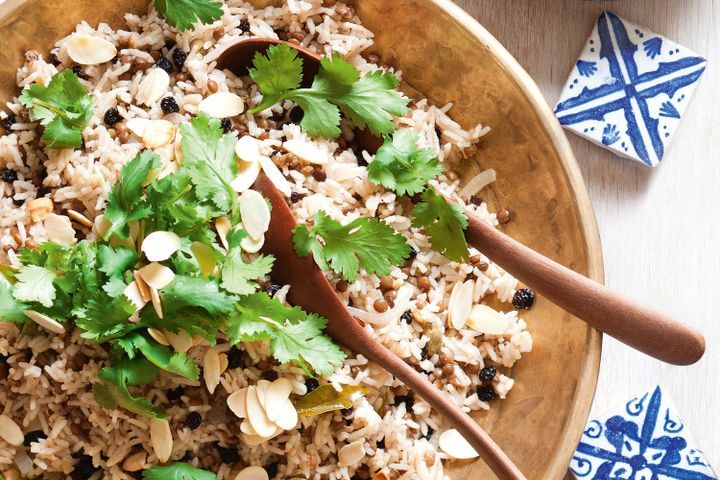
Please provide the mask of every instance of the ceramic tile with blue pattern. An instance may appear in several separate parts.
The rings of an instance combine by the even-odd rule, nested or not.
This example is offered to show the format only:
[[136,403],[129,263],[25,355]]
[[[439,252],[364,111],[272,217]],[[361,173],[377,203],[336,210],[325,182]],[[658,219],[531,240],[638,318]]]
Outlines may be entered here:
[[648,166],[655,166],[661,161],[671,139],[677,128],[693,91],[706,66],[706,60],[695,53],[660,36],[605,11],[599,19],[561,94],[561,98],[555,108],[556,115],[563,126],[621,156],[639,161]]
[[717,478],[702,452],[694,441],[665,391],[656,387],[599,418],[590,421],[587,425],[578,447],[569,466],[578,480],[709,480]]

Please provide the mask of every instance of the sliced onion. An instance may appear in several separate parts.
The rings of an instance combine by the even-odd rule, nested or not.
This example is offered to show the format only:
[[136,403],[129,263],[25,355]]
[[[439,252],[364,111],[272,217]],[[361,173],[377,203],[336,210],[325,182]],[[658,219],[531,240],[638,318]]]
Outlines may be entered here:
[[477,193],[488,185],[492,183],[496,180],[496,171],[493,169],[487,169],[472,178],[461,190],[459,194],[463,198],[468,198]]

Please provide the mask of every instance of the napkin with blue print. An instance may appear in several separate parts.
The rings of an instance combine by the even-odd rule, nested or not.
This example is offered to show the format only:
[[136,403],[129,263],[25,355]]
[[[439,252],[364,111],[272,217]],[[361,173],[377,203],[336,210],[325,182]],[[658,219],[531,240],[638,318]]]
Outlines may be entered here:
[[570,467],[577,480],[710,480],[718,478],[690,434],[666,392],[659,386],[596,419],[589,421],[576,451],[571,460]]
[[661,161],[686,109],[691,96],[706,66],[706,60],[692,51],[646,29],[620,18],[612,13],[604,12],[600,17],[569,77],[555,108],[556,115],[562,125],[589,140],[610,150],[614,153],[640,162],[653,168]]

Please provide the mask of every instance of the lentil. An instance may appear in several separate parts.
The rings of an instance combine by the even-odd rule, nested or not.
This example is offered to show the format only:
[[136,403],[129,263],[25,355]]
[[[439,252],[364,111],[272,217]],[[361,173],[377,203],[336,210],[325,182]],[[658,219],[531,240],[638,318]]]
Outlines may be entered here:
[[179,72],[175,74],[175,78],[177,82],[185,82],[189,80],[189,75],[183,72]]
[[156,65],[159,68],[163,70],[168,74],[172,74],[173,70],[173,66],[171,62],[167,58],[163,57],[157,60]]
[[509,222],[512,218],[512,214],[508,209],[504,208],[500,210],[499,210],[496,215],[497,219],[500,224],[505,224]]
[[212,93],[216,93],[218,91],[219,87],[219,86],[216,80],[211,79],[207,81],[207,86],[208,90]]
[[118,138],[122,144],[123,144],[128,142],[130,138],[130,133],[128,130],[124,130],[118,134]]
[[523,288],[516,291],[513,297],[512,302],[515,307],[519,309],[529,310],[533,306],[535,299],[534,293],[531,289]]
[[450,364],[446,364],[446,365],[442,367],[442,372],[443,376],[448,377],[453,375],[454,373],[454,366]]
[[394,281],[393,277],[389,276],[384,276],[380,278],[380,285],[379,283],[380,290],[385,291],[389,290],[393,288]]
[[161,99],[161,108],[164,114],[176,113],[179,112],[179,106],[177,102],[174,97],[170,96]]
[[429,280],[426,276],[421,276],[417,281],[417,287],[421,290],[426,293],[430,291],[431,287],[431,284]]
[[384,299],[377,299],[373,304],[373,308],[379,313],[383,313],[387,311],[388,309],[388,304],[386,300]]

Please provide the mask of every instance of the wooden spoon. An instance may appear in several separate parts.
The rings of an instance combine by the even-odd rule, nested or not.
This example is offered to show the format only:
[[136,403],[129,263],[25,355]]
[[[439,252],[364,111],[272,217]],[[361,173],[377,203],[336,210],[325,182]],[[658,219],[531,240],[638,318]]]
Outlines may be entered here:
[[[706,341],[700,332],[662,313],[641,305],[545,257],[511,238],[468,213],[470,222],[466,234],[468,242],[486,255],[508,272],[549,300],[595,328],[646,354],[671,364],[686,365],[695,363],[704,355]],[[308,86],[319,69],[320,55],[294,44],[272,39],[255,38],[240,41],[223,52],[218,61],[218,68],[227,68],[239,75],[246,75],[255,53],[265,52],[270,45],[284,43],[298,50],[303,59],[304,71],[303,84]],[[376,152],[383,141],[366,131],[356,132],[356,138],[362,147],[372,153]]]
[[442,392],[406,363],[372,338],[350,314],[322,272],[317,266],[312,256],[301,258],[295,252],[291,233],[296,224],[295,219],[282,194],[262,172],[253,187],[269,199],[272,206],[272,213],[262,252],[276,256],[272,274],[273,280],[292,286],[288,294],[288,302],[328,318],[327,332],[336,340],[351,350],[362,355],[387,370],[426,401],[452,424],[475,449],[498,477],[504,480],[521,480],[525,478],[520,471],[482,428],[453,402],[448,395]]

